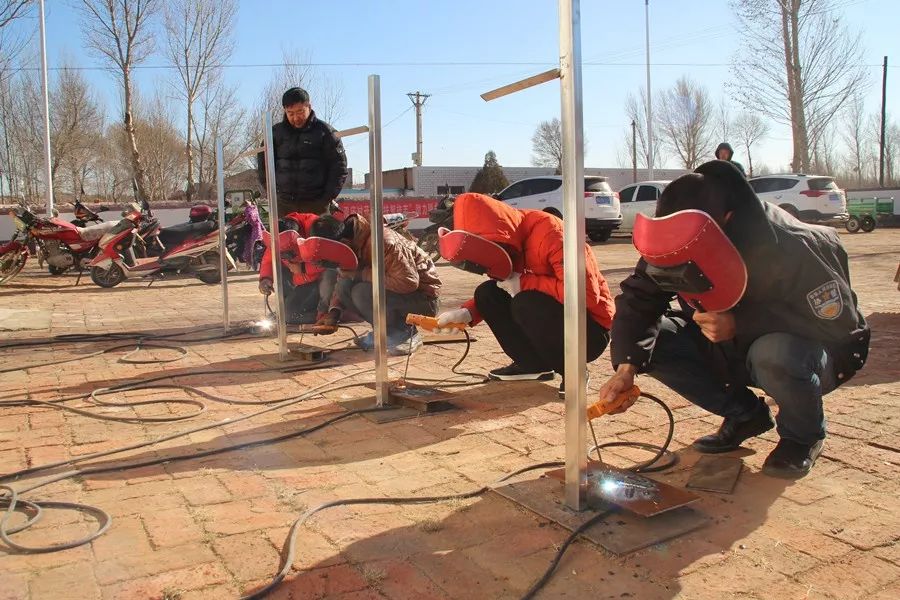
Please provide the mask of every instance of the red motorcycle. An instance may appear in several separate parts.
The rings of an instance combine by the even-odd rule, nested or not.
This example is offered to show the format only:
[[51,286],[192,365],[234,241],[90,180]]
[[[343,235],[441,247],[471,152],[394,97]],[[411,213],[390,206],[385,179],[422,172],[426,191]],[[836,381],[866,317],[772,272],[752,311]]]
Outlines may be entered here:
[[21,206],[8,212],[13,219],[17,228],[12,240],[0,247],[0,284],[7,282],[17,275],[24,267],[31,253],[30,248],[35,248],[42,264],[46,261],[51,274],[60,275],[72,268],[81,271],[96,253],[99,239],[116,225],[113,221],[86,227],[80,227],[56,217],[47,219],[38,217],[32,213],[25,207]]
[[[215,284],[221,282],[218,227],[214,220],[207,218],[157,230],[151,244],[140,231],[144,213],[135,205],[116,226],[103,235],[99,243],[99,251],[90,263],[92,281],[99,286],[109,288],[114,287],[128,278],[145,277],[161,277],[168,273],[191,273],[206,284]],[[134,250],[135,245],[148,248],[157,248],[155,255],[142,258],[138,257]],[[237,214],[226,225],[226,234],[244,222],[244,214]],[[235,268],[234,260],[225,248],[228,269]]]

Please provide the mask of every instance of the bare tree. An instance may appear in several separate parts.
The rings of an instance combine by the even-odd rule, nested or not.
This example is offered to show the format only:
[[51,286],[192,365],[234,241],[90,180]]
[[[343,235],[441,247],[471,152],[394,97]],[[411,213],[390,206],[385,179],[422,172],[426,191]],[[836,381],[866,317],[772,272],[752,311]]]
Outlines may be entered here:
[[205,90],[198,100],[201,118],[195,119],[193,135],[197,166],[197,176],[201,189],[215,180],[215,143],[218,139],[223,145],[224,169],[226,173],[232,171],[238,161],[237,156],[247,149],[245,135],[247,124],[247,113],[237,100],[235,87],[225,86],[221,81]]
[[[649,168],[649,147],[647,133],[647,105],[645,89],[641,88],[637,97],[629,93],[626,99],[625,110],[629,123],[626,133],[629,154],[626,165],[631,165],[630,149],[632,144],[632,131],[630,127],[630,122],[635,121],[635,127],[638,161],[638,167]],[[661,167],[665,158],[659,143],[658,131],[654,129],[653,142],[653,168]]]
[[794,171],[809,171],[810,153],[827,126],[850,98],[865,82],[859,34],[854,35],[841,24],[834,0],[730,0],[739,20],[744,45],[735,59],[735,95],[747,109],[757,111],[776,121],[792,126],[793,150],[792,167]]
[[542,167],[550,167],[560,170],[563,157],[561,122],[557,117],[547,121],[540,121],[532,137],[532,165]]
[[664,144],[677,156],[685,169],[692,170],[711,153],[713,129],[713,107],[705,88],[683,75],[672,88],[661,93],[658,104],[659,108],[656,118]]
[[716,109],[714,136],[721,142],[728,142],[734,133],[734,125],[727,98],[724,94],[720,99],[719,103]]
[[80,0],[80,11],[82,15],[82,27],[86,42],[117,74],[120,79],[123,95],[124,128],[133,175],[140,195],[147,198],[144,169],[141,159],[133,114],[132,69],[147,59],[153,51],[154,42],[150,25],[159,7],[159,0]]
[[43,103],[41,97],[40,85],[32,73],[25,73],[13,80],[9,95],[11,117],[8,123],[9,129],[10,146],[12,150],[11,161],[17,176],[16,187],[27,199],[36,198],[43,179]]
[[194,159],[192,151],[192,133],[194,129],[194,105],[202,91],[209,86],[221,71],[221,66],[232,54],[234,47],[232,35],[237,9],[234,0],[170,0],[166,6],[165,15],[165,27],[167,34],[167,56],[177,71],[182,96],[186,103],[187,118],[186,133],[187,198],[190,202],[194,180]]
[[343,87],[339,80],[320,73],[311,65],[311,55],[294,49],[282,49],[282,64],[263,89],[256,104],[254,114],[247,122],[246,140],[246,148],[258,146],[262,139],[262,126],[258,116],[266,110],[276,115],[282,112],[281,98],[284,92],[291,87],[302,87],[310,93],[311,105],[318,118],[334,126],[344,116]]
[[865,111],[864,100],[861,94],[855,94],[851,100],[845,113],[842,130],[842,138],[849,152],[845,161],[855,180],[857,186],[862,186],[865,175],[864,171],[865,149]]
[[[51,99],[51,143],[52,155],[51,172],[55,182],[60,167],[64,165],[72,172],[80,172],[96,142],[98,134],[103,128],[103,116],[98,101],[93,97],[88,84],[80,72],[72,70],[69,66],[64,66],[59,73]],[[79,181],[72,180],[73,194],[78,194]]]
[[[164,201],[180,187],[177,183],[182,179],[179,174],[183,172],[185,159],[184,150],[184,139],[180,133],[174,119],[175,109],[158,91],[148,100],[139,97],[135,98],[135,127],[142,141],[144,155],[146,163],[146,178],[148,198],[154,201]],[[127,140],[119,140],[123,142],[127,144]]]
[[735,119],[732,126],[734,134],[744,148],[747,156],[749,177],[754,177],[754,170],[751,149],[754,144],[767,136],[770,130],[769,123],[757,114],[746,111],[742,111]]

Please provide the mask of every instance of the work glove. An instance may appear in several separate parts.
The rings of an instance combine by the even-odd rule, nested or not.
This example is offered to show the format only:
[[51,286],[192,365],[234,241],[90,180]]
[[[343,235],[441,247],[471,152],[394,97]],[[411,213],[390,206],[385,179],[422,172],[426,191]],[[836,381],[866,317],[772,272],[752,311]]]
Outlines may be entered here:
[[510,277],[505,280],[499,281],[497,282],[497,286],[507,292],[512,298],[521,291],[520,276],[521,278],[521,273],[514,272]]
[[454,323],[462,323],[469,325],[472,320],[472,316],[469,310],[465,308],[459,308],[441,313],[437,318],[438,328],[433,331],[439,334],[448,334],[457,333],[456,329],[447,326]]
[[259,280],[259,291],[264,295],[268,296],[272,294],[274,290],[273,280],[267,278],[263,278]]

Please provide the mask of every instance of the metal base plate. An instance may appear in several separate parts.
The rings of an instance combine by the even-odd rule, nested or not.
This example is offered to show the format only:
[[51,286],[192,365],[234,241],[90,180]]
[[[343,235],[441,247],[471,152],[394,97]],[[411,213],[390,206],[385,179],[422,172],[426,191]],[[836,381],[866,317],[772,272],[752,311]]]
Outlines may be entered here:
[[292,357],[307,361],[318,362],[324,360],[326,354],[326,350],[321,348],[299,343],[288,343],[288,349]]
[[[593,499],[614,504],[643,517],[651,517],[689,504],[699,500],[699,496],[668,484],[656,481],[635,473],[590,460],[587,466],[587,497],[589,502]],[[565,469],[558,469],[546,474],[563,482],[565,478]]]
[[[706,515],[690,507],[681,507],[650,518],[645,518],[623,511],[611,515],[582,534],[587,539],[614,554],[621,556],[676,538],[706,526],[710,520]],[[594,516],[597,511],[608,509],[610,505],[596,498],[587,502],[592,510],[574,512],[564,505],[563,485],[554,478],[543,477],[539,479],[518,482],[495,488],[494,492],[553,522],[572,531]]]
[[[396,407],[392,407],[388,410],[360,414],[360,416],[374,423],[379,424],[387,423],[422,416],[419,411],[409,408],[400,406]],[[338,405],[348,411],[368,408],[372,408],[375,404],[373,397],[365,397],[356,399],[337,402]]]
[[743,462],[740,458],[724,456],[711,456],[705,455],[700,458],[692,468],[692,473],[685,487],[713,492],[732,494],[742,470]]
[[407,383],[402,385],[395,383],[389,387],[389,398],[391,403],[427,413],[445,411],[454,407],[449,401],[454,397],[452,393],[437,388],[417,385]]

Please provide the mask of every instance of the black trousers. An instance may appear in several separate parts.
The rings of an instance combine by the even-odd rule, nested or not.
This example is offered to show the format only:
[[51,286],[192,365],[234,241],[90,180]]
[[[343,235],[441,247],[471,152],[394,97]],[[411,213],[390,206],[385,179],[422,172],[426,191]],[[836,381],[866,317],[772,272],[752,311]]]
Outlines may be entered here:
[[[476,307],[495,336],[504,352],[519,366],[532,372],[555,371],[564,376],[565,343],[563,305],[554,298],[539,291],[523,291],[512,297],[504,290],[498,287],[495,281],[487,281],[476,288],[474,296]],[[599,357],[607,347],[610,338],[608,330],[586,316],[587,361],[591,362]]]
[[[386,333],[389,338],[403,340],[407,338],[411,327],[406,324],[406,315],[412,313],[433,316],[437,314],[438,302],[437,298],[429,296],[419,290],[406,294],[400,294],[386,290]],[[372,324],[374,311],[372,293],[372,283],[363,281],[357,282],[346,280],[338,280],[337,287],[338,293],[345,307],[355,311],[368,323]]]
[[[285,322],[291,324],[310,324],[315,323],[318,317],[328,311],[330,299],[334,290],[337,274],[335,270],[327,270],[321,275],[320,280],[296,286],[285,285]],[[291,272],[285,268],[282,281],[291,282]]]

